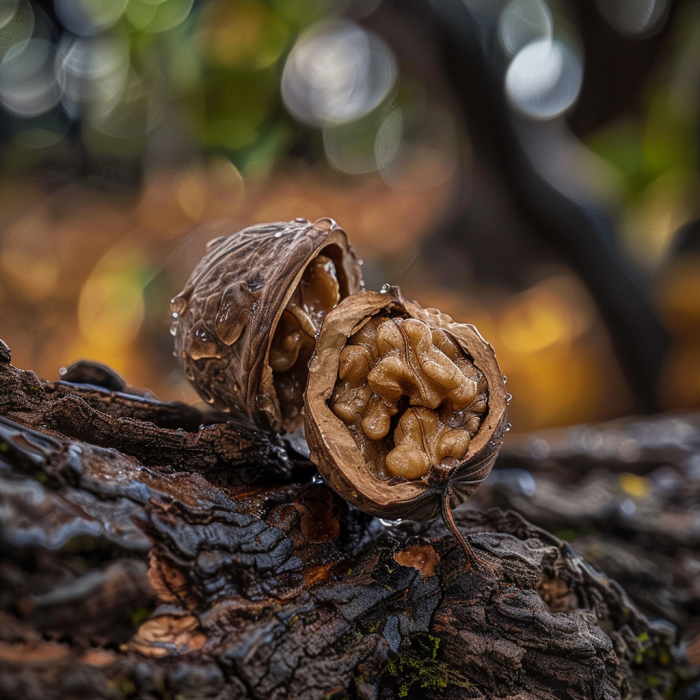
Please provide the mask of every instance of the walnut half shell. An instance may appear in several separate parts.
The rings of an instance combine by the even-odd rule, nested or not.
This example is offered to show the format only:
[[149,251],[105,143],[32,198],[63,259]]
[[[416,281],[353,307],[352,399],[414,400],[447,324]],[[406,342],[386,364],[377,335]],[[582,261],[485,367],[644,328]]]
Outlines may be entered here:
[[491,469],[506,430],[507,392],[493,349],[471,325],[457,323],[436,309],[424,309],[415,302],[406,301],[395,286],[386,292],[362,291],[344,300],[326,316],[309,369],[305,401],[306,433],[312,457],[325,481],[344,498],[364,512],[387,519],[406,518],[422,520],[441,514],[452,523],[448,510],[465,501],[485,479]]
[[213,240],[207,245],[207,253],[194,270],[185,287],[171,302],[176,354],[186,374],[206,401],[223,410],[265,429],[293,431],[303,423],[301,412],[309,362],[324,316],[343,299],[361,288],[360,266],[344,231],[331,219],[324,218],[312,223],[304,219],[253,226]]

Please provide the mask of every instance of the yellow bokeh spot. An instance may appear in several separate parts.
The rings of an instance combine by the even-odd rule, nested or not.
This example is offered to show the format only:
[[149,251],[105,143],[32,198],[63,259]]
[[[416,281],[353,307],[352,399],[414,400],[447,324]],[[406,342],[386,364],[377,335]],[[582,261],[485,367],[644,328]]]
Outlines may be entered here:
[[126,9],[126,15],[132,25],[136,29],[142,29],[149,32],[156,33],[166,32],[177,27],[185,21],[189,15],[193,5],[193,0],[130,0]]
[[176,195],[177,201],[184,213],[194,222],[200,221],[204,213],[206,205],[206,191],[201,177],[199,177],[194,173],[185,173],[179,180],[176,186]]
[[245,182],[240,172],[232,162],[224,156],[216,155],[209,158],[206,164],[207,188],[207,212],[208,218],[213,219],[219,217],[228,217],[237,215],[244,201],[246,189]]
[[78,306],[78,321],[82,336],[96,353],[110,353],[128,346],[135,340],[142,323],[145,309],[143,295],[143,285],[135,271],[126,266],[122,269],[94,270],[86,282],[81,293]]
[[517,295],[507,307],[501,320],[500,333],[506,347],[513,352],[519,354],[536,353],[558,343],[568,343],[587,329],[591,322],[591,315],[586,309],[587,301],[565,276],[554,276]]
[[627,472],[620,475],[618,482],[621,489],[627,494],[634,497],[642,498],[648,495],[651,491],[651,482],[647,479]]
[[506,312],[501,327],[501,335],[506,346],[514,352],[524,354],[537,352],[562,340],[569,340],[571,336],[571,325],[568,318],[568,310],[559,299],[550,294],[538,290],[523,298]]
[[501,330],[501,334],[505,344],[513,351],[519,353],[532,353],[543,349],[557,342],[567,335],[567,330],[566,326],[557,310],[534,304],[527,304],[523,308],[513,309],[506,315]]
[[213,61],[225,67],[253,70],[257,70],[270,66],[279,58],[286,46],[289,36],[289,29],[286,22],[277,14],[262,4],[244,0],[236,2],[225,0],[208,2],[202,10],[200,28],[200,40],[204,51]]
[[648,268],[654,268],[664,261],[673,243],[676,233],[683,224],[700,214],[700,179],[694,171],[680,168],[666,171],[650,184],[630,207],[622,223],[621,229],[624,246],[631,257],[639,264]]

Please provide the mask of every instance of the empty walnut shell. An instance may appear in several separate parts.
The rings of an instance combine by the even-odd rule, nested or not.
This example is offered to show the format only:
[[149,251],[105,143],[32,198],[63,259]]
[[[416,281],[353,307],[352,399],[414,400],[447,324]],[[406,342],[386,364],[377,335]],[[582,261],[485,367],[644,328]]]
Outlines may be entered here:
[[344,232],[332,219],[322,218],[313,224],[304,219],[255,226],[212,240],[207,247],[207,253],[194,270],[184,289],[171,303],[176,353],[187,376],[208,403],[265,429],[293,431],[303,422],[301,411],[308,364],[323,317],[342,299],[359,290],[361,283],[360,266]]
[[465,501],[485,479],[491,469],[506,430],[507,392],[493,349],[472,325],[457,323],[447,315],[405,300],[397,287],[384,292],[362,291],[342,301],[325,319],[311,362],[305,399],[306,435],[312,458],[324,479],[337,493],[364,512],[387,519],[408,518],[422,520],[441,514],[453,525],[448,509]]

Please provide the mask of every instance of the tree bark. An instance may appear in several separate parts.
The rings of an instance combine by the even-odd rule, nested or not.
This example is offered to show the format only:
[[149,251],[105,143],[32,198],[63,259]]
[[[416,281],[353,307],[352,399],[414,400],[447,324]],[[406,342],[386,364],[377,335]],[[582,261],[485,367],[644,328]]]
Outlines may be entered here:
[[648,617],[661,618],[677,626],[679,639],[700,626],[700,586],[697,581],[700,570],[700,414],[685,413],[619,420],[604,424],[545,431],[509,441],[501,452],[498,467],[469,505],[476,508],[513,508],[536,524],[567,539],[578,553],[623,585],[628,594]]
[[459,527],[481,559],[469,570],[459,544],[439,522],[385,525],[347,505],[314,476],[314,468],[281,439],[188,406],[137,395],[86,363],[69,375],[73,382],[46,382],[11,365],[8,347],[0,345],[0,486],[3,560],[0,566],[0,696],[11,698],[265,698],[459,698],[564,699],[663,698],[678,682],[673,632],[649,623],[620,586],[586,562],[567,543],[510,511],[461,508],[454,514]]

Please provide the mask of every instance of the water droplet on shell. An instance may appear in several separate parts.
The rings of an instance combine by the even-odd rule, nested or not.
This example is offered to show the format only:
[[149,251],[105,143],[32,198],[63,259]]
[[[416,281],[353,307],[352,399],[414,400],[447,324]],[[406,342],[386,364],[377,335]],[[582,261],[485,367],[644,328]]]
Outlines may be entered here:
[[273,403],[270,397],[266,395],[262,394],[258,394],[255,398],[255,403],[257,408],[262,411],[272,411],[274,407]]
[[323,230],[329,232],[337,227],[337,223],[331,218],[324,217],[317,220],[314,224],[314,228]]
[[175,314],[182,314],[186,310],[187,306],[187,301],[182,295],[178,295],[170,300],[170,310]]
[[314,372],[312,373],[318,372],[321,366],[320,359],[319,361],[318,357],[314,356],[310,361],[308,367],[309,372]]
[[196,360],[210,358],[221,358],[222,354],[215,336],[209,329],[200,322],[195,326],[189,351],[191,359]]

